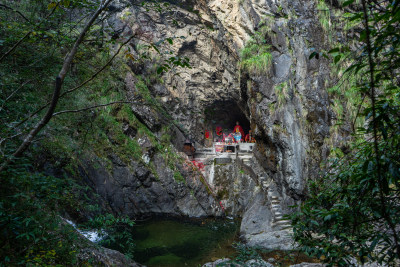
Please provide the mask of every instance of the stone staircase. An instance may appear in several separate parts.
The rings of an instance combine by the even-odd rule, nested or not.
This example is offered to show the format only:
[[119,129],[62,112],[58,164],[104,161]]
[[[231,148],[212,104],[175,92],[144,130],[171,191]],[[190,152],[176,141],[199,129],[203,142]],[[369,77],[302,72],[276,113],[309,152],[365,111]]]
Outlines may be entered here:
[[[235,156],[223,155],[216,156],[210,149],[201,149],[196,152],[197,157],[196,158],[200,160],[207,158],[211,156],[217,163],[231,163],[231,160],[235,160],[240,168],[247,174],[257,183],[268,198],[268,204],[273,214],[273,218],[272,227],[279,231],[284,230],[291,232],[291,227],[290,220],[284,219],[281,206],[281,201],[278,195],[272,188],[274,187],[270,184],[274,182],[269,178],[258,164],[254,164],[253,159],[252,153],[240,153],[238,158],[237,153]],[[225,162],[224,160],[229,160],[230,160]]]
[[242,160],[243,164],[249,165],[251,162],[251,158],[243,158]]
[[290,220],[285,219],[282,212],[281,207],[280,201],[279,197],[275,195],[269,191],[268,198],[270,200],[272,209],[273,216],[274,218],[272,226],[280,229],[281,230],[287,229],[291,229],[291,225]]
[[[256,175],[257,183],[266,194],[269,201],[271,210],[273,214],[273,221],[272,226],[278,230],[286,230],[290,232],[292,230],[290,220],[284,219],[281,207],[281,202],[279,197],[271,188],[271,180],[265,175]],[[251,159],[242,159],[242,163],[247,166],[253,168],[256,173],[263,173],[262,169],[258,169],[259,166],[255,166],[251,164]]]

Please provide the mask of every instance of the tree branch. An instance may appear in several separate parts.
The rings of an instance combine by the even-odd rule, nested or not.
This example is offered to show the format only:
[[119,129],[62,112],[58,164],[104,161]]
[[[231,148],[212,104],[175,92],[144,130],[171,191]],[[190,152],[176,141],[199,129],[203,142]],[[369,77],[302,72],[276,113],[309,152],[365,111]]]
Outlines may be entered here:
[[53,14],[58,7],[60,3],[58,2],[56,5],[47,16],[36,25],[35,25],[33,29],[27,33],[12,47],[0,58],[0,62],[15,50],[30,34],[45,21]]
[[400,241],[397,235],[396,227],[392,221],[391,216],[387,211],[387,204],[385,200],[384,191],[383,179],[381,171],[380,157],[380,153],[378,145],[378,127],[376,117],[376,110],[375,81],[374,72],[375,74],[374,66],[374,62],[372,56],[373,51],[371,43],[371,33],[369,27],[369,23],[368,12],[366,4],[366,0],[362,0],[362,6],[363,10],[364,20],[366,35],[366,40],[369,69],[370,77],[369,76],[370,82],[369,82],[371,90],[370,96],[372,104],[372,116],[373,130],[374,142],[375,158],[377,166],[377,170],[379,190],[379,194],[380,198],[382,215],[388,224],[393,233],[393,237],[395,242],[397,257],[400,258]]
[[2,164],[0,168],[0,172],[4,170],[8,164],[12,162],[14,158],[21,156],[30,145],[34,138],[51,119],[58,102],[63,82],[71,63],[77,52],[79,46],[83,40],[86,34],[90,28],[97,18],[108,5],[112,0],[107,0],[104,4],[99,7],[91,18],[82,30],[79,36],[75,42],[71,50],[64,61],[61,69],[56,79],[55,83],[55,87],[50,105],[46,113],[42,118],[36,125],[29,133],[15,152]]
[[[120,52],[122,48],[134,38],[134,35],[127,40],[127,41],[123,43],[117,51],[105,65],[93,74],[90,78],[83,82],[79,85],[62,93],[59,98],[61,98],[70,93],[82,87],[91,81],[107,67],[110,65],[115,58]],[[39,108],[13,127],[13,128],[17,128],[18,127],[30,119],[37,114],[50,105],[51,102],[49,102]]]
[[5,103],[15,94],[28,83],[32,81],[33,80],[29,80],[25,82],[19,87],[15,90],[6,98],[2,104],[0,111],[4,108]]
[[114,59],[119,53],[123,47],[131,41],[134,37],[135,36],[131,36],[127,41],[122,44],[114,55],[110,58],[106,64],[93,74],[90,78],[83,82],[79,85],[71,89],[66,91],[60,95],[60,98],[82,87],[91,81],[101,72],[107,67],[109,66]]
[[5,5],[6,4],[0,4],[0,7],[2,7],[6,9],[12,10],[12,11],[17,13],[24,19],[31,24],[32,24],[30,20],[24,16],[21,12],[10,7]]
[[88,107],[82,108],[83,109],[69,110],[65,110],[57,112],[56,112],[52,115],[55,116],[61,115],[67,113],[78,113],[84,111],[85,111],[96,108],[108,106],[116,104],[132,104],[137,102],[129,101],[113,101],[115,102],[111,102],[104,104],[100,104]]

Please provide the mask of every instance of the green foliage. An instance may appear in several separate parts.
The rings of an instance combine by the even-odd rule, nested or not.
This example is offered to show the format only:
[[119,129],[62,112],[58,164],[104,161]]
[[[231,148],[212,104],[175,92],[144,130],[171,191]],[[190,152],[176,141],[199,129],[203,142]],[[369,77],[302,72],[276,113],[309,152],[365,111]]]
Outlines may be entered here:
[[241,51],[240,54],[241,59],[240,64],[241,68],[254,74],[260,75],[267,72],[271,66],[272,62],[272,56],[270,52],[270,46],[266,42],[265,37],[268,28],[265,26],[260,28],[260,30],[255,33],[252,39],[249,40]]
[[78,196],[87,190],[66,177],[58,178],[37,173],[30,173],[28,169],[32,167],[27,160],[21,160],[11,168],[1,174],[2,185],[0,189],[0,265],[11,266],[18,264],[28,264],[44,266],[60,266],[66,263],[73,264],[77,263],[76,255],[78,251],[78,241],[82,242],[72,227],[62,221],[58,214],[58,209],[79,211],[83,208]]
[[286,103],[286,98],[287,100],[289,96],[288,91],[288,86],[287,82],[284,82],[280,84],[275,86],[275,93],[277,96],[277,103],[279,107],[280,107]]
[[[342,99],[351,99],[356,107],[357,112],[352,114],[352,118],[361,119],[353,134],[353,141],[349,144],[350,152],[345,154],[339,148],[334,148],[333,158],[327,163],[327,170],[320,178],[310,183],[310,194],[297,213],[292,215],[292,221],[294,228],[294,237],[304,252],[311,256],[322,259],[331,265],[348,266],[352,256],[362,262],[369,261],[376,261],[385,265],[395,265],[400,258],[400,242],[398,231],[400,224],[400,205],[398,200],[400,183],[400,123],[399,119],[400,109],[400,88],[396,78],[400,68],[400,43],[392,41],[397,38],[400,25],[400,2],[395,0],[382,7],[371,1],[362,1],[361,12],[355,12],[348,17],[350,21],[360,21],[367,17],[369,28],[363,27],[360,34],[361,53],[354,53],[351,47],[339,46],[329,52],[337,66],[344,63],[348,66],[343,73],[349,77],[355,77],[347,86],[331,88],[330,92],[336,99],[338,109],[337,113],[343,112],[344,107],[339,107],[338,102]],[[354,4],[353,0],[345,4]],[[368,11],[374,9],[374,14]]]
[[179,183],[186,183],[186,180],[185,179],[179,171],[175,171],[174,174],[174,180]]
[[[135,117],[130,106],[122,103],[88,109],[83,112],[74,112],[88,107],[127,100],[125,84],[120,75],[128,70],[126,60],[149,61],[149,48],[162,54],[156,43],[145,46],[143,51],[138,51],[139,58],[133,57],[129,47],[124,48],[125,57],[118,56],[97,75],[101,67],[106,65],[115,52],[109,48],[117,42],[104,31],[103,22],[98,21],[90,30],[81,44],[65,78],[61,97],[57,105],[56,112],[69,110],[70,112],[54,117],[37,137],[29,152],[40,161],[46,161],[45,167],[57,169],[57,178],[42,174],[37,170],[38,166],[29,164],[24,157],[1,173],[0,202],[0,264],[13,266],[18,264],[47,266],[68,265],[78,265],[76,256],[80,248],[80,243],[85,241],[77,235],[75,230],[60,218],[59,214],[76,215],[82,223],[81,212],[92,218],[85,226],[98,229],[100,233],[106,233],[107,237],[102,241],[103,245],[125,242],[130,248],[116,247],[133,256],[133,243],[131,234],[123,230],[133,225],[131,220],[107,215],[93,204],[96,198],[89,188],[84,187],[68,177],[79,178],[78,167],[82,158],[104,163],[111,168],[110,153],[115,154],[128,165],[133,160],[142,161],[143,150],[137,142],[138,138],[146,136],[163,155],[178,181],[184,180],[176,166],[181,160],[170,145],[171,136],[165,131],[160,140],[143,124]],[[6,0],[1,3],[11,8],[0,8],[0,57],[22,39],[21,43],[0,63],[0,165],[4,162],[21,143],[23,137],[42,117],[54,88],[54,81],[69,49],[75,41],[89,14],[97,9],[98,1],[75,0],[51,1],[18,1]],[[145,82],[161,82],[157,71],[161,65],[154,65],[154,74],[148,79],[139,79],[137,86],[140,95],[157,111],[163,111],[160,105],[150,94]],[[173,57],[170,53],[167,58],[160,60],[163,71],[176,67],[190,67],[188,58]],[[155,3],[145,7],[160,12],[167,8],[168,4]],[[174,38],[161,39],[160,43],[173,44]],[[156,174],[154,164],[150,162],[147,166]],[[126,129],[130,131],[133,136],[127,136]]]
[[0,265],[8,266],[21,265],[60,266],[79,264],[78,254],[81,248],[86,248],[94,245],[80,236],[75,229],[64,221],[59,214],[67,213],[78,216],[80,220],[84,219],[79,214],[90,214],[93,218],[84,224],[91,230],[98,229],[99,233],[107,233],[107,238],[100,243],[107,246],[107,240],[121,240],[133,242],[132,237],[124,230],[126,226],[133,226],[133,221],[126,218],[117,218],[110,214],[103,213],[96,203],[97,197],[89,187],[80,185],[76,181],[65,174],[60,177],[49,176],[38,172],[34,173],[30,171],[33,167],[29,160],[22,158],[11,167],[0,174],[2,185],[0,189]]
[[[60,218],[58,214],[67,214],[80,217],[82,212],[94,218],[102,211],[92,205],[96,198],[89,188],[80,185],[69,177],[77,176],[78,157],[90,150],[106,161],[111,147],[117,147],[117,153],[141,158],[141,151],[136,141],[126,137],[122,129],[123,123],[133,124],[133,114],[119,104],[81,113],[67,113],[52,120],[45,131],[40,134],[30,152],[41,161],[48,161],[45,166],[50,166],[63,174],[56,177],[42,174],[23,157],[17,162],[1,173],[0,202],[0,265],[13,266],[18,265],[62,266],[78,264],[76,256],[81,246],[91,246],[77,234],[75,230]],[[0,8],[0,43],[1,55],[7,51],[27,33],[32,31],[10,55],[0,62],[0,141],[0,164],[21,142],[21,137],[35,125],[43,114],[45,109],[30,117],[50,99],[54,84],[54,79],[61,67],[66,50],[74,41],[84,20],[70,21],[70,13],[87,15],[96,7],[94,2],[82,1],[61,1],[60,5],[49,18],[45,19],[51,11],[48,5],[51,1],[2,1],[7,5],[25,15],[25,20],[20,14],[9,9]],[[76,109],[112,101],[119,101],[125,97],[124,84],[120,76],[124,61],[117,57],[112,65],[84,87],[64,96],[60,100],[56,111]],[[100,66],[104,66],[111,56],[103,28],[96,24],[87,35],[87,40],[81,45],[72,65],[70,73],[65,80],[65,91],[74,88],[92,76]],[[107,232],[107,228],[112,228],[110,223],[105,223],[100,227]],[[120,233],[109,231],[109,238]],[[114,217],[114,222],[118,223],[120,219]],[[63,170],[68,171],[68,176]]]
[[362,102],[362,96],[358,90],[358,84],[362,83],[365,78],[361,74],[352,72],[345,72],[349,64],[348,58],[351,58],[351,52],[349,48],[341,46],[329,51],[329,55],[335,60],[331,67],[334,72],[340,74],[340,80],[333,86],[327,90],[332,98],[333,102],[331,106],[336,115],[338,120],[345,118],[353,123],[356,123],[353,128],[361,127],[364,121],[364,120],[358,116],[359,109],[364,106]]
[[333,110],[337,116],[339,120],[342,120],[343,118],[344,113],[343,112],[343,106],[340,100],[341,99],[334,99],[333,101],[333,105],[331,106]]
[[240,242],[235,242],[234,244],[233,242],[233,247],[236,249],[237,253],[237,255],[234,261],[234,262],[239,263],[243,263],[249,260],[254,259],[262,259],[258,252],[257,253],[257,248],[253,247],[246,246],[246,245]]
[[241,52],[241,66],[248,71],[252,73],[259,74],[267,72],[271,65],[272,61],[272,56],[269,51],[271,46],[264,45],[260,45],[256,43],[249,41],[246,45]]
[[325,2],[325,0],[318,0],[317,8],[318,10],[318,14],[319,20],[323,29],[327,34],[331,28],[331,16],[330,14],[331,10]]
[[132,233],[133,228],[135,224],[133,220],[125,217],[120,217],[118,218],[110,214],[100,215],[90,220],[82,226],[87,228],[91,230],[94,229],[98,229],[98,232],[102,238],[99,243],[101,245],[113,249],[120,251],[124,251],[124,255],[128,257],[133,258],[135,246],[134,237]]

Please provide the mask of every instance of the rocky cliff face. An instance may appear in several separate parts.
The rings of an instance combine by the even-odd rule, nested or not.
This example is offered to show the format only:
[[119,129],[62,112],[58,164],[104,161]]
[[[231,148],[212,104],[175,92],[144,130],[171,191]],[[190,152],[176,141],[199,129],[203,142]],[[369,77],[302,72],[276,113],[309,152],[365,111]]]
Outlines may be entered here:
[[[290,212],[289,206],[301,201],[306,189],[306,181],[317,175],[320,162],[328,156],[327,140],[331,139],[330,131],[333,115],[329,108],[330,102],[325,89],[329,81],[329,63],[323,58],[308,60],[313,48],[322,48],[326,45],[318,17],[316,1],[284,0],[205,0],[189,1],[169,1],[174,4],[170,11],[160,13],[119,1],[112,9],[116,15],[107,22],[121,36],[136,36],[132,45],[135,56],[140,56],[143,45],[170,38],[172,45],[165,41],[161,48],[161,54],[151,52],[152,61],[132,61],[126,76],[128,95],[136,96],[138,91],[138,76],[147,77],[150,97],[156,100],[160,107],[156,109],[145,104],[137,104],[131,107],[136,116],[157,135],[164,125],[172,125],[169,131],[176,149],[180,150],[185,138],[191,136],[199,145],[203,144],[203,131],[218,124],[233,125],[236,120],[247,120],[249,127],[255,132],[257,141],[254,162],[246,167],[254,169],[255,177],[248,175],[228,176],[236,173],[227,167],[216,168],[215,186],[221,185],[231,179],[247,185],[237,187],[244,191],[237,194],[245,197],[240,201],[229,192],[221,195],[232,214],[243,216],[242,233],[252,245],[264,244],[267,237],[257,238],[253,236],[279,231],[274,224],[272,202],[277,201],[283,214]],[[121,213],[132,215],[146,213],[164,213],[197,216],[218,214],[214,198],[207,196],[204,187],[199,188],[189,183],[178,185],[173,181],[173,176],[158,155],[150,155],[149,159],[157,166],[158,180],[141,165],[121,166],[115,160],[112,175],[97,173],[94,168],[89,171],[92,183],[109,198],[112,206]],[[272,57],[272,63],[270,67],[256,74],[239,68],[240,51],[261,26]],[[162,58],[164,52],[190,59],[191,68],[175,68],[163,74],[162,79],[153,79],[155,70],[153,65]],[[235,190],[230,185],[225,190]],[[235,200],[235,205],[227,200]],[[160,113],[161,108],[167,115]],[[194,197],[189,193],[194,190]]]

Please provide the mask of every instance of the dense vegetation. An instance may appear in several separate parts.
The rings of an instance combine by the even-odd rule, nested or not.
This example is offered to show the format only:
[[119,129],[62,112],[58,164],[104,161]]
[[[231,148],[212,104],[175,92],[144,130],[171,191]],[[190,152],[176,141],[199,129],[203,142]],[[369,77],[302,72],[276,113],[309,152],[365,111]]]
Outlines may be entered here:
[[[128,97],[121,73],[130,72],[127,61],[134,60],[138,62],[149,59],[149,50],[160,51],[154,43],[144,46],[133,57],[129,38],[122,37],[107,25],[106,21],[113,13],[103,12],[111,1],[61,0],[10,1],[0,3],[0,94],[0,177],[1,181],[0,198],[0,265],[35,264],[42,266],[52,265],[97,264],[90,259],[79,256],[81,249],[92,246],[59,216],[72,217],[85,226],[108,234],[108,241],[123,238],[130,247],[130,239],[123,230],[134,222],[128,219],[115,217],[92,190],[81,179],[78,170],[81,159],[99,158],[107,164],[109,151],[113,151],[124,161],[128,162],[132,158],[142,162],[142,152],[136,140],[124,135],[123,126],[127,125],[136,131],[139,137],[147,135],[159,151],[170,153],[168,133],[157,138],[134,115],[129,105],[139,100]],[[154,76],[175,66],[188,66],[188,59],[169,58],[154,69]],[[146,84],[148,80],[136,77],[140,101],[155,105],[155,101],[149,93]],[[148,1],[145,7],[160,12],[169,8],[167,4],[162,5],[154,1]],[[168,165],[173,165],[175,157],[168,157]],[[126,256],[132,256],[132,251],[126,249]],[[183,178],[176,172],[177,179]]]
[[[81,157],[90,152],[107,162],[107,151],[113,150],[126,162],[127,155],[141,162],[143,153],[136,141],[125,136],[122,130],[124,123],[137,130],[139,135],[146,135],[159,151],[165,151],[169,166],[174,170],[174,155],[169,149],[170,136],[166,134],[159,139],[135,117],[129,106],[134,100],[127,100],[125,86],[120,73],[130,71],[125,62],[135,59],[127,47],[128,41],[104,27],[107,17],[98,1],[76,0],[40,0],[22,1],[4,0],[0,5],[0,167],[0,265],[35,264],[43,266],[52,265],[97,264],[78,257],[79,251],[89,243],[59,216],[72,216],[89,227],[108,231],[109,240],[128,240],[127,255],[132,254],[130,240],[121,229],[133,221],[111,215],[91,189],[78,179],[77,168]],[[310,184],[309,198],[301,206],[300,211],[292,216],[295,239],[307,254],[333,264],[348,265],[353,257],[363,261],[369,260],[393,264],[400,259],[400,237],[398,231],[400,220],[399,188],[400,184],[399,82],[400,54],[400,1],[342,0],[336,16],[344,16],[346,24],[341,26],[347,35],[351,30],[353,40],[348,43],[336,43],[332,38],[327,38],[336,48],[329,51],[316,51],[310,57],[332,57],[338,72],[343,72],[342,82],[328,90],[334,102],[333,108],[339,119],[345,119],[344,109],[350,114],[354,132],[349,151],[341,151],[337,148],[323,175]],[[241,68],[256,75],[268,72],[272,61],[270,49],[265,40],[266,28],[261,27],[241,52]],[[145,86],[152,81],[136,77],[138,81],[137,88],[144,101],[163,112]],[[154,69],[154,76],[175,66],[188,67],[188,60],[171,57]],[[332,30],[330,17],[323,11],[318,17],[326,35]],[[280,106],[285,100],[285,83],[277,86]],[[331,8],[326,1],[318,0],[319,9]],[[174,176],[177,181],[183,181],[182,175],[177,170]],[[156,4],[154,8],[160,10],[167,7]],[[151,43],[145,50],[158,48]],[[146,50],[139,58],[147,59]]]
[[362,262],[371,261],[395,265],[400,258],[400,241],[399,237],[400,211],[399,195],[400,179],[400,162],[399,107],[400,85],[398,77],[400,66],[400,1],[372,1],[364,0],[356,2],[343,0],[342,9],[347,12],[343,14],[352,26],[352,31],[357,39],[345,44],[341,44],[327,53],[320,51],[313,53],[310,57],[331,55],[335,63],[347,65],[343,78],[358,77],[350,83],[344,83],[338,93],[350,90],[356,97],[352,99],[356,111],[353,115],[365,122],[355,127],[349,151],[334,154],[337,158],[332,157],[323,175],[318,179],[311,182],[309,198],[301,206],[301,210],[292,216],[295,239],[306,253],[332,264],[347,266],[355,263],[351,259],[357,259]]
[[[35,264],[42,266],[72,264],[97,264],[90,259],[76,258],[81,249],[89,245],[78,233],[60,217],[69,215],[98,229],[110,229],[121,224],[131,224],[131,221],[114,217],[103,208],[94,193],[81,182],[68,177],[75,177],[76,158],[89,146],[104,138],[104,132],[115,123],[115,119],[105,116],[98,117],[99,112],[74,112],[87,107],[124,100],[123,84],[117,73],[121,70],[121,59],[117,58],[109,68],[105,68],[101,76],[90,80],[100,66],[105,66],[115,52],[110,50],[110,39],[106,36],[102,21],[105,17],[94,20],[68,68],[69,73],[63,81],[64,88],[57,106],[52,115],[59,114],[48,126],[33,139],[33,145],[29,153],[14,159],[12,155],[23,142],[21,138],[37,126],[39,121],[45,116],[54,88],[55,79],[79,36],[87,20],[99,7],[96,3],[89,1],[3,1],[0,7],[0,45],[1,107],[0,111],[1,153],[0,159],[3,169],[1,173],[0,211],[0,265]],[[106,107],[101,112],[108,115],[111,110]],[[91,80],[85,86],[81,86],[82,82]]]

